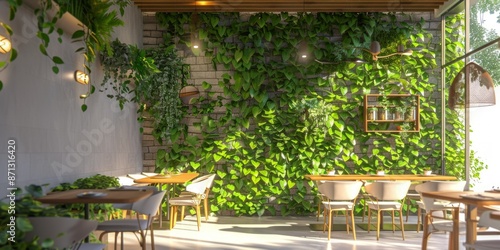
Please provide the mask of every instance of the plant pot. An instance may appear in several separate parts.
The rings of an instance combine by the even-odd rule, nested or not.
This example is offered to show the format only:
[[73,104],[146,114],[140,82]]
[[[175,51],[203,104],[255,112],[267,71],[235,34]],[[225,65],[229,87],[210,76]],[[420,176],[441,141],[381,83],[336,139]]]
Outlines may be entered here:
[[378,111],[378,120],[387,120],[387,116],[388,114],[387,109],[384,108],[380,108]]
[[424,175],[431,175],[432,174],[432,170],[425,170],[424,173]]
[[405,120],[415,120],[415,112],[413,108],[411,109],[409,109],[405,114]]
[[385,175],[385,171],[383,170],[378,170],[377,173],[377,175]]
[[376,120],[377,118],[377,110],[369,110],[367,114],[367,120]]
[[401,112],[397,111],[395,111],[394,114],[394,120],[399,120],[397,121],[403,120],[403,116]]

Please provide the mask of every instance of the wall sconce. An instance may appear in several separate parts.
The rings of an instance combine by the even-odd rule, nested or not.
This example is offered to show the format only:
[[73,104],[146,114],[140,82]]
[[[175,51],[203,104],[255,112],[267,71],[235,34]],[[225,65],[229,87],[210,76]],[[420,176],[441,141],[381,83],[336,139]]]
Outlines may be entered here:
[[182,88],[179,93],[179,96],[181,100],[184,105],[187,105],[191,103],[191,99],[199,96],[199,91],[195,86],[191,86],[189,85]]
[[76,70],[74,74],[74,77],[75,81],[81,84],[86,85],[89,83],[89,76],[85,73],[79,70]]
[[0,53],[5,53],[3,54],[10,52],[11,48],[11,43],[6,37],[0,36]]

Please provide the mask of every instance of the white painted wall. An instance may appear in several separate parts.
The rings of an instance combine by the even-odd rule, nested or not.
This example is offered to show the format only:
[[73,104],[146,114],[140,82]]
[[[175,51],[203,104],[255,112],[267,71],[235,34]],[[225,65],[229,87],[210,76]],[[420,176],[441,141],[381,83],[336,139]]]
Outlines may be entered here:
[[[52,37],[49,53],[60,56],[66,64],[61,65],[59,74],[52,73],[50,60],[39,52],[38,47],[40,42],[36,36],[36,25],[31,7],[23,6],[18,10],[15,20],[9,21],[9,10],[7,1],[0,1],[0,21],[9,24],[15,32],[12,38],[13,45],[19,52],[18,58],[0,73],[0,78],[4,83],[4,87],[0,94],[0,193],[1,197],[8,193],[7,171],[8,155],[7,150],[8,140],[15,140],[15,186],[22,188],[30,184],[47,184],[52,187],[62,182],[71,182],[77,179],[95,174],[118,175],[142,171],[142,158],[141,137],[134,106],[130,105],[120,110],[116,102],[107,98],[105,94],[98,91],[87,100],[88,110],[83,113],[80,108],[82,101],[78,96],[85,93],[88,87],[76,83],[73,79],[73,72],[77,69],[82,70],[83,56],[74,52],[78,45],[71,43],[70,34],[64,34],[62,45],[57,44],[56,37]],[[142,13],[133,5],[127,8],[124,20],[126,24],[114,33],[121,41],[142,47]],[[96,87],[100,86],[103,75],[99,62],[96,62],[91,77]]]

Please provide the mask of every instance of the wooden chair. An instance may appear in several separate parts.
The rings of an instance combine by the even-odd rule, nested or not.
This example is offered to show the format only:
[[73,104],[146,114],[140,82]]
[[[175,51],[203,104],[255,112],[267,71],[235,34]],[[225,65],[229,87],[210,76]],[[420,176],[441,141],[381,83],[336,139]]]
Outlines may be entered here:
[[[209,181],[209,186],[206,188],[204,197],[202,196],[204,212],[205,217],[205,221],[208,221],[209,208],[208,199],[209,195],[215,176],[215,174],[209,174],[197,178],[192,181],[191,183],[195,183],[208,179],[213,179]],[[191,196],[195,195],[193,193],[186,190],[183,190],[179,195],[179,197],[186,196]],[[182,221],[184,217],[185,211],[184,206],[182,206],[181,209],[181,213],[180,220]]]
[[[498,239],[490,239],[488,240],[478,240],[475,242],[471,244],[464,243],[464,247],[478,250],[496,250],[500,249],[500,240]],[[494,211],[484,211],[481,215],[478,224],[483,227],[489,227],[498,230],[500,230],[500,220],[495,219],[491,218],[491,213],[494,213]],[[500,213],[500,211],[495,211],[496,213]]]
[[[429,181],[415,186],[415,190],[419,195],[423,192],[442,191],[463,191],[466,183],[465,181]],[[422,210],[425,210],[425,207],[421,198],[417,202],[417,232],[419,232],[420,227],[422,219]],[[436,201],[437,203],[435,209],[437,209],[437,205],[441,205],[443,208],[443,214],[447,211],[446,207],[450,208],[451,207],[460,206],[460,204],[454,203],[447,201]],[[445,214],[442,215],[445,216]]]
[[[429,238],[432,233],[441,231],[450,233],[453,232],[453,223],[459,223],[459,231],[465,231],[465,222],[459,220],[459,218],[455,218],[446,214],[455,209],[460,209],[460,204],[454,203],[447,201],[437,200],[430,198],[422,197],[418,204],[421,212],[423,210],[427,212],[424,217],[422,243],[422,250],[427,249],[428,241]],[[440,191],[446,192],[451,191],[463,191],[465,185],[465,181],[429,181],[416,186],[415,190],[419,193],[425,192]],[[449,247],[456,248],[458,249],[458,246],[454,246],[454,243],[450,236]],[[421,216],[420,211],[419,213],[419,219]]]
[[[328,223],[328,241],[331,237],[331,229],[333,222],[333,212],[344,211],[345,213],[346,225],[347,233],[349,233],[349,229],[351,229],[353,233],[353,239],[356,240],[355,222],[354,219],[353,208],[363,183],[360,181],[328,181],[319,184],[318,189],[323,198],[322,202],[324,210],[324,214],[323,233]],[[352,217],[350,223],[348,217]]]
[[370,198],[367,202],[368,210],[368,232],[370,231],[371,223],[371,214],[372,210],[377,211],[377,241],[380,237],[380,231],[383,221],[382,213],[385,211],[391,212],[392,220],[392,226],[393,234],[395,231],[395,224],[394,219],[395,215],[395,211],[399,211],[400,228],[403,240],[405,239],[402,212],[403,203],[411,183],[410,181],[377,181],[365,186],[365,191],[369,194]]
[[170,211],[170,229],[173,229],[176,223],[178,214],[177,208],[182,207],[182,218],[183,216],[185,206],[189,206],[194,207],[196,211],[198,230],[199,232],[201,223],[200,206],[201,202],[205,200],[205,217],[208,221],[208,200],[207,202],[208,193],[211,187],[215,177],[215,174],[210,174],[201,177],[189,184],[186,188],[186,192],[179,196],[175,197],[169,199]]

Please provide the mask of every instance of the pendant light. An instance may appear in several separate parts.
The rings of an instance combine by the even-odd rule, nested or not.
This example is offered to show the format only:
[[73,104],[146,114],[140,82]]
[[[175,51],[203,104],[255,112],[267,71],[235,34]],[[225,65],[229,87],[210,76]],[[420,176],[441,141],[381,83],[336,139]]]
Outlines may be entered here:
[[[448,105],[450,109],[460,108],[479,107],[495,105],[496,104],[493,80],[487,71],[477,64],[473,62],[470,62],[456,75],[449,90],[449,96]],[[468,80],[467,91],[465,88],[466,80]]]

